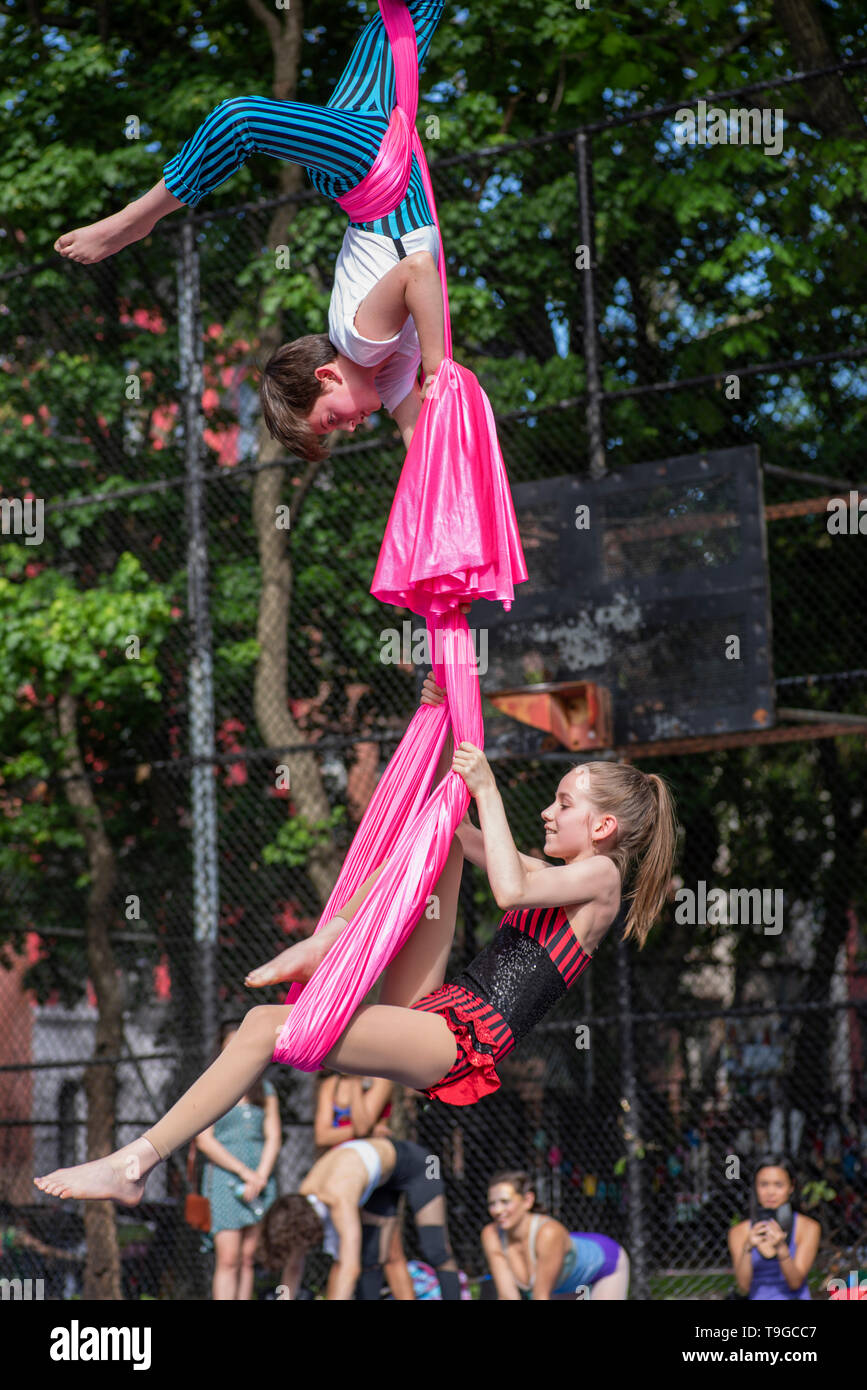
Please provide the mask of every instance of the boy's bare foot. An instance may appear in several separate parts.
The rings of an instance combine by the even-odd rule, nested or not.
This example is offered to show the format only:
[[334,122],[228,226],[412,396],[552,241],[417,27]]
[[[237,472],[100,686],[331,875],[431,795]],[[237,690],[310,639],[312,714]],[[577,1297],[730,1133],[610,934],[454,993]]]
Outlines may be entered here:
[[148,1172],[161,1160],[148,1140],[142,1137],[109,1156],[69,1168],[59,1169],[43,1177],[34,1178],[35,1185],[48,1195],[63,1198],[101,1200],[109,1199],[132,1207],[141,1201]]
[[150,233],[158,220],[185,205],[168,190],[163,179],[145,194],[130,203],[119,212],[86,226],[60,236],[54,244],[55,249],[64,257],[86,265],[97,263]]
[[87,226],[62,235],[54,244],[54,249],[66,258],[87,265],[97,263],[147,235],[151,231],[154,224],[150,217],[131,215],[131,206]]
[[286,949],[268,963],[249,972],[245,980],[245,986],[256,988],[278,983],[292,981],[305,984],[310,979],[326,953],[322,942],[316,937],[310,937]]

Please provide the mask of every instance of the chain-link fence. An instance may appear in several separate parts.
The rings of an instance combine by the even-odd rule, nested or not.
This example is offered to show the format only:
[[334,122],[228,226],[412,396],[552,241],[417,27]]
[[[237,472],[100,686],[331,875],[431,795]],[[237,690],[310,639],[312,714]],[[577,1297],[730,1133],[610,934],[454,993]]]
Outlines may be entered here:
[[[683,832],[669,908],[641,956],[610,939],[572,993],[502,1067],[502,1091],[474,1108],[456,1110],[403,1096],[394,1126],[443,1158],[452,1234],[463,1269],[480,1277],[487,1177],[498,1167],[529,1169],[546,1206],[574,1231],[604,1231],[629,1249],[636,1298],[722,1297],[731,1285],[725,1233],[747,1211],[750,1163],[768,1147],[791,1152],[801,1176],[801,1207],[823,1223],[815,1281],[864,1263],[865,1041],[865,666],[859,613],[865,385],[852,266],[861,258],[860,198],[834,140],[812,141],[807,118],[824,75],[750,95],[765,142],[702,141],[669,109],[456,157],[429,148],[449,270],[456,351],[489,391],[512,484],[750,443],[759,444],[763,468],[777,707],[773,728],[647,753],[641,764],[669,778]],[[282,943],[311,931],[372,790],[417,701],[419,663],[387,656],[410,616],[382,607],[368,593],[404,450],[382,415],[316,466],[287,458],[261,431],[253,370],[279,342],[325,327],[331,272],[345,223],[322,199],[301,195],[174,220],[121,255],[90,268],[52,262],[0,274],[1,314],[12,332],[2,358],[3,475],[2,924],[8,970],[0,978],[0,1187],[11,1237],[1,1268],[43,1273],[57,1297],[80,1288],[84,1245],[101,1239],[79,1213],[32,1202],[30,1176],[129,1140],[152,1121],[209,1060],[218,1018],[250,1006],[238,982]],[[205,1296],[208,1264],[182,1217],[184,1174],[177,1159],[150,1185],[145,1206],[116,1218],[123,1295]],[[517,845],[538,844],[539,816],[573,757],[555,749],[530,761],[498,748],[495,769]],[[313,1156],[311,1082],[274,1068],[285,1135],[279,1181],[291,1191]],[[466,868],[452,967],[459,968],[489,939],[499,919],[483,876]],[[791,215],[794,187],[836,188],[811,220]],[[686,897],[715,889],[726,897],[718,914],[682,911]],[[777,151],[772,112],[791,99],[800,113]],[[739,920],[731,904],[758,891],[762,912]],[[831,530],[828,498],[845,498],[845,523]]]

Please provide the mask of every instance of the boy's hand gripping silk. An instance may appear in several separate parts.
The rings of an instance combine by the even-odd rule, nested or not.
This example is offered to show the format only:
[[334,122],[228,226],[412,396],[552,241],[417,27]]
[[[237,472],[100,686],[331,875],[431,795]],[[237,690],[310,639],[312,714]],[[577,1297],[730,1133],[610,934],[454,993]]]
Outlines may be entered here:
[[[511,605],[515,583],[525,581],[527,573],[491,407],[474,374],[450,360],[452,348],[442,238],[438,265],[444,294],[446,355],[423,402],[387,524],[371,591],[380,600],[408,608],[427,620],[434,678],[447,691],[444,705],[420,707],[381,777],[355,836],[316,931],[328,922],[378,866],[389,861],[362,905],[306,986],[292,985],[286,1001],[294,1006],[277,1040],[273,1059],[307,1071],[317,1070],[342,1035],[367,993],[428,909],[434,915],[439,905],[428,901],[445,864],[456,827],[468,808],[470,796],[462,777],[450,771],[430,797],[427,793],[450,727],[456,748],[463,740],[484,747],[478,674],[466,617],[457,610],[460,602],[485,599]],[[437,216],[425,155],[415,128],[418,93],[416,33],[403,0],[379,0],[395,63],[397,104],[377,159],[367,177],[339,202],[354,221],[385,217],[404,198],[415,151],[433,217]]]

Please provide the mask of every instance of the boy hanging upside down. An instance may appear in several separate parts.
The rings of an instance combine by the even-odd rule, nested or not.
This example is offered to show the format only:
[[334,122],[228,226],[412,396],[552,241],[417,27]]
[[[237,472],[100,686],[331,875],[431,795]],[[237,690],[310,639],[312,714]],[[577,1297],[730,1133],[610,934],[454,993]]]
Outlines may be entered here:
[[[278,349],[265,366],[260,393],[268,431],[292,453],[312,462],[327,456],[325,437],[337,429],[351,432],[382,405],[391,413],[408,448],[424,394],[416,382],[420,362],[427,380],[435,374],[444,356],[442,293],[437,268],[439,240],[415,156],[405,197],[390,215],[367,223],[350,223],[335,268],[327,334],[307,335]],[[180,207],[195,207],[256,152],[304,165],[315,189],[335,201],[350,191],[369,173],[388,125],[395,96],[393,54],[379,13],[364,27],[345,70],[325,108],[249,95],[221,102],[165,168],[160,183],[116,214],[58,237],[55,248],[65,258],[92,265],[149,234],[158,220]],[[407,7],[415,28],[420,69],[442,13],[445,0],[411,0]]]

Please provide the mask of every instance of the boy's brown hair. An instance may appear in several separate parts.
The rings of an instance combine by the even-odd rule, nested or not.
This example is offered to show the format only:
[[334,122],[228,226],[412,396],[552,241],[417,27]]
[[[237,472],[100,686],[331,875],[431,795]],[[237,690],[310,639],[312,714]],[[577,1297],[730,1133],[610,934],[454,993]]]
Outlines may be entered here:
[[290,452],[310,462],[319,462],[328,456],[326,437],[315,434],[306,418],[323,392],[323,386],[315,375],[316,369],[336,361],[338,351],[326,334],[314,334],[302,337],[277,349],[263,367],[259,392],[264,418],[268,432]]

